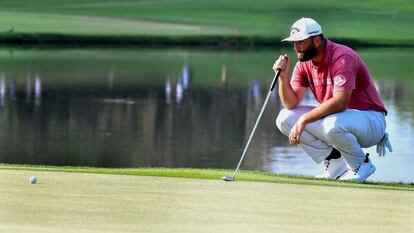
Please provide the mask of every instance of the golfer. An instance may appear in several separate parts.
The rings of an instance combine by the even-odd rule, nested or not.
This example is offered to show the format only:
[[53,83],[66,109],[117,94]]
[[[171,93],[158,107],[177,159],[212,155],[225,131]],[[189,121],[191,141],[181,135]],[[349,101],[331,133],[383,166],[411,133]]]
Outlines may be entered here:
[[[291,78],[288,73],[290,62],[288,55],[281,55],[273,65],[273,70],[281,69],[278,91],[283,108],[276,119],[276,124],[280,131],[288,137],[291,144],[297,144],[318,164],[323,162],[325,170],[323,174],[315,176],[319,178],[348,180],[364,182],[376,169],[367,154],[361,149],[377,145],[377,151],[382,157],[385,153],[385,147],[392,151],[386,131],[385,116],[387,112],[372,79],[367,67],[357,53],[348,47],[331,41],[324,37],[321,26],[314,20],[309,18],[302,18],[295,22],[291,28],[290,36],[282,41],[292,42],[298,61],[295,66]],[[308,89],[312,92],[319,104],[318,106],[300,106],[299,103]]]

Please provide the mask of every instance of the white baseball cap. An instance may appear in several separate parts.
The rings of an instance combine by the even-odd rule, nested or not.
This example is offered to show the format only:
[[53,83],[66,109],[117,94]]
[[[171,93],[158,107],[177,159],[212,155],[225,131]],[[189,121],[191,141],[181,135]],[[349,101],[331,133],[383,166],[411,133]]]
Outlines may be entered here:
[[322,34],[322,29],[320,25],[314,20],[310,18],[301,18],[294,23],[291,28],[290,36],[282,40],[282,42],[289,41],[298,41],[306,39],[312,36],[314,36]]

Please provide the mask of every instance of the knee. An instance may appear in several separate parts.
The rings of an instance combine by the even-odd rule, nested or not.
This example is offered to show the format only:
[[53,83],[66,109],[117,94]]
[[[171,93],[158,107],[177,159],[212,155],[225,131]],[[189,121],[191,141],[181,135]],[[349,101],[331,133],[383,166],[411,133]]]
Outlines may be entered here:
[[302,115],[307,112],[311,111],[314,107],[315,106],[298,106],[298,107],[288,110],[290,109],[282,109],[276,119],[276,125],[281,132],[286,135],[288,135],[291,129],[296,122],[299,118]]
[[292,111],[286,109],[282,109],[279,113],[277,117],[275,122],[278,129],[284,134],[289,133],[292,124],[291,121],[292,115]]

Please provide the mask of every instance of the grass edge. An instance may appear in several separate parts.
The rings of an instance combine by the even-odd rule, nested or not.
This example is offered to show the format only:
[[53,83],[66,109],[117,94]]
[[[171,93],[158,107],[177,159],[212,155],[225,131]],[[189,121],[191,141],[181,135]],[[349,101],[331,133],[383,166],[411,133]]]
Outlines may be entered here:
[[[58,172],[86,173],[95,174],[121,175],[140,176],[172,177],[179,178],[203,179],[214,180],[220,180],[222,176],[230,175],[233,171],[224,169],[190,168],[170,168],[160,167],[152,168],[148,167],[132,168],[112,168],[90,167],[56,166],[34,165],[30,165],[8,164],[0,163],[0,170],[16,170],[35,171]],[[247,170],[240,170],[236,177],[237,181],[263,182],[268,183],[294,184],[299,185],[315,185],[335,187],[360,188],[389,190],[408,191],[414,191],[414,183],[378,182],[371,182],[371,181],[363,183],[349,182],[334,180],[322,180],[307,176],[277,174],[273,173]]]

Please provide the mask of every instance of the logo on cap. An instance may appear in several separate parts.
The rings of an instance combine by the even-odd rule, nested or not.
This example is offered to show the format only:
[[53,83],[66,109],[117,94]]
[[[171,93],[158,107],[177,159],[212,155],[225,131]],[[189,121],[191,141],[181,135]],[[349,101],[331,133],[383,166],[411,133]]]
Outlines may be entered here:
[[296,27],[292,27],[291,30],[291,35],[293,35],[297,32],[300,32],[300,29]]
[[321,31],[317,30],[315,31],[308,32],[308,35],[317,34]]

